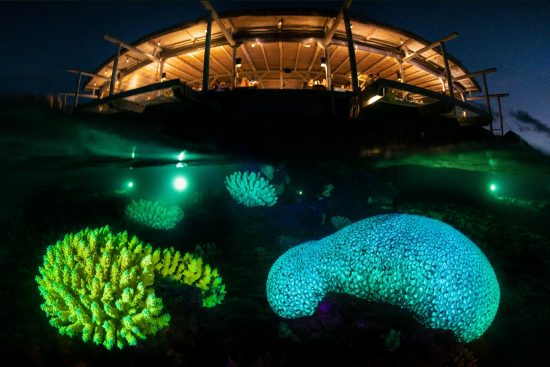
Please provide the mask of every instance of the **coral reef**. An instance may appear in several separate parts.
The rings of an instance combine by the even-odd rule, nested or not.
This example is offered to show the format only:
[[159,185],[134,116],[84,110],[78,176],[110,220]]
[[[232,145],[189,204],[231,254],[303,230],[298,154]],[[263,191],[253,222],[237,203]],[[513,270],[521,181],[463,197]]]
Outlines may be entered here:
[[274,187],[258,173],[252,172],[243,172],[238,171],[225,178],[225,186],[234,200],[248,207],[265,206],[273,206],[278,200]]
[[184,215],[182,210],[179,206],[175,205],[170,206],[161,201],[150,201],[141,199],[138,201],[133,200],[126,208],[125,212],[127,217],[136,222],[155,229],[168,230],[173,229],[178,222],[182,220]]
[[40,306],[50,319],[50,324],[58,329],[62,335],[75,336],[80,334],[85,342],[93,341],[110,349],[114,346],[122,348],[126,345],[136,345],[139,339],[145,339],[147,335],[154,334],[169,323],[170,315],[163,312],[163,300],[155,295],[153,285],[157,277],[164,277],[199,288],[202,294],[204,307],[212,307],[221,302],[225,294],[225,287],[216,269],[202,263],[202,259],[196,258],[189,254],[182,255],[173,249],[156,250],[149,244],[144,244],[136,237],[129,238],[127,231],[115,234],[107,226],[97,229],[86,229],[74,234],[68,234],[61,240],[47,249],[43,265],[39,269],[40,275],[35,278],[40,292],[45,302]]
[[328,292],[345,293],[371,301],[388,303],[407,309],[426,327],[450,330],[462,341],[471,341],[481,336],[490,325],[496,313],[500,298],[500,291],[496,276],[488,260],[478,247],[461,233],[443,222],[420,216],[400,214],[391,214],[372,217],[355,223],[321,240],[308,242],[290,249],[275,262],[270,271],[267,282],[268,301],[275,312],[286,319],[312,315],[320,301]]

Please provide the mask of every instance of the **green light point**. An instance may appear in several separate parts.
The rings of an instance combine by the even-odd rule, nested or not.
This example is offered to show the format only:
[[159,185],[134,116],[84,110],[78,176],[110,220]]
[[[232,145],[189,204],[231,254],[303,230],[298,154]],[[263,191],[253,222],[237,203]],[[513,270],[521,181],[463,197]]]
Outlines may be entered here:
[[174,179],[173,184],[174,189],[178,191],[182,191],[186,189],[188,186],[188,182],[186,178],[182,176],[179,176]]
[[127,186],[129,188],[133,188],[134,186],[134,182],[132,181],[128,181]]
[[496,184],[492,183],[493,184],[490,184],[489,188],[491,192],[495,192],[497,189],[497,188]]

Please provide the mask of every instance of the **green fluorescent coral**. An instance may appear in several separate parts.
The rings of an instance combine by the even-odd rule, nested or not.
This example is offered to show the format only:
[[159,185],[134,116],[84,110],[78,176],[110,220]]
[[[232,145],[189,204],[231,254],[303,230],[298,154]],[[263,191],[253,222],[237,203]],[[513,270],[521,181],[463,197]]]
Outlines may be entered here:
[[92,341],[109,349],[116,345],[119,349],[127,345],[136,345],[138,341],[168,325],[170,318],[169,314],[163,312],[163,300],[156,296],[153,287],[156,277],[166,277],[184,284],[194,286],[201,290],[204,307],[212,307],[221,302],[225,295],[225,286],[217,270],[203,264],[201,259],[188,254],[182,255],[173,249],[156,250],[149,244],[145,244],[136,237],[129,238],[127,231],[115,234],[106,226],[98,229],[86,229],[74,234],[68,234],[54,245],[49,246],[44,257],[44,264],[39,269],[40,275],[35,278],[44,301],[41,307],[50,320],[50,324],[59,329],[60,334],[71,336],[81,335],[84,342]]
[[275,188],[264,178],[259,173],[251,172],[243,172],[238,171],[225,178],[225,186],[234,200],[248,207],[267,206],[272,206],[276,204],[278,198],[277,197]]
[[445,223],[421,216],[401,214],[392,214],[372,217],[352,224],[321,240],[308,242],[290,249],[275,262],[270,271],[267,282],[267,296],[272,309],[281,317],[294,318],[311,315],[325,295],[330,292],[345,293],[376,302],[385,302],[409,309],[425,327],[452,330],[461,341],[471,341],[481,336],[493,321],[499,305],[500,293],[498,282],[492,266],[478,247],[461,233]]
[[139,201],[132,200],[132,201],[127,207],[125,211],[127,217],[136,222],[155,229],[165,230],[169,230],[174,228],[178,222],[182,220],[184,216],[183,211],[178,205],[168,205],[161,201],[152,201],[140,199]]

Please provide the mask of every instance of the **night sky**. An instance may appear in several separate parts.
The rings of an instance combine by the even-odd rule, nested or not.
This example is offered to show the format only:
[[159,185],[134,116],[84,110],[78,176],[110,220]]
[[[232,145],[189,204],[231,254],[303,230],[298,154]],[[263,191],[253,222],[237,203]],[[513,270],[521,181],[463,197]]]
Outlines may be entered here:
[[[364,16],[408,30],[430,41],[436,40],[452,32],[458,32],[459,37],[446,44],[448,51],[472,71],[495,67],[499,72],[488,75],[490,93],[510,93],[510,97],[503,99],[505,130],[512,129],[533,145],[550,154],[550,22],[550,3],[543,1],[526,1],[504,2],[497,1],[439,2],[416,1],[398,2],[354,1],[350,9],[351,16]],[[65,68],[72,67],[92,71],[114,53],[114,45],[103,40],[103,34],[108,33],[127,42],[132,42],[145,35],[184,21],[205,16],[205,10],[198,1],[160,2],[96,2],[0,2],[0,93],[44,95],[74,91],[76,75],[65,73]],[[339,9],[343,2],[313,1],[276,2],[256,1],[242,2],[212,1],[218,12],[241,9],[289,7]]]

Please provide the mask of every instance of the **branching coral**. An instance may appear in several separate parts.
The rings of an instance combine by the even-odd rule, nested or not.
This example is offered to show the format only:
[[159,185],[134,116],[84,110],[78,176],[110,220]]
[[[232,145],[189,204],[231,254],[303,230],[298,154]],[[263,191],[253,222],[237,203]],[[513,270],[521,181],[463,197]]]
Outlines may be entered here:
[[98,229],[86,229],[75,234],[68,234],[54,245],[48,247],[43,264],[39,269],[40,275],[36,277],[39,290],[45,302],[40,306],[50,319],[50,324],[59,329],[60,334],[71,336],[81,335],[85,342],[93,341],[110,349],[115,345],[120,349],[127,345],[136,345],[139,339],[145,339],[147,335],[154,334],[169,323],[170,315],[163,312],[163,300],[156,296],[153,287],[156,277],[166,277],[185,284],[197,287],[201,290],[204,307],[212,307],[221,302],[225,294],[225,287],[217,270],[202,264],[202,260],[189,254],[182,255],[173,249],[156,250],[149,244],[144,244],[136,237],[129,238],[127,232],[113,234],[106,226]]
[[131,220],[156,229],[168,230],[173,229],[178,222],[182,220],[184,215],[182,210],[179,206],[175,205],[170,206],[161,201],[150,201],[141,199],[138,201],[133,200],[126,208],[126,214]]
[[274,187],[258,173],[252,172],[243,172],[238,171],[225,178],[225,185],[231,196],[238,202],[248,207],[263,206],[273,206],[277,201],[277,196]]
[[268,300],[273,310],[282,317],[293,318],[311,315],[325,295],[330,292],[345,293],[376,302],[385,302],[408,309],[427,327],[451,330],[461,341],[471,341],[481,336],[490,325],[498,308],[500,292],[496,276],[488,260],[477,246],[458,231],[443,222],[420,216],[400,214],[375,216],[352,224],[321,240],[308,242],[290,249],[275,262],[270,271],[267,282]]

